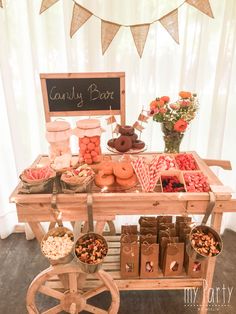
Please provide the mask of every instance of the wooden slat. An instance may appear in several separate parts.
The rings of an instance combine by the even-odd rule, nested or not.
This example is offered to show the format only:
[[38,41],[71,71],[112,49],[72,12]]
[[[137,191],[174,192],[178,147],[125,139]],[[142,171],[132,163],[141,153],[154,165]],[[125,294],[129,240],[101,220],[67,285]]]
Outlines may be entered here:
[[232,170],[231,162],[227,160],[223,160],[207,159],[203,159],[204,162],[209,166],[217,166],[223,168],[225,170]]

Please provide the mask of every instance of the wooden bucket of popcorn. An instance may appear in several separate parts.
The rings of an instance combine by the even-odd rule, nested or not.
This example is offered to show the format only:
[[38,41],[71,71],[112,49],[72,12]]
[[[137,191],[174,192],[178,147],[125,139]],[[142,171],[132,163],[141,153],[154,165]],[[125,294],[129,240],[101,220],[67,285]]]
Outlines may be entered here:
[[83,271],[87,273],[94,273],[98,271],[102,266],[103,261],[107,254],[108,250],[108,245],[104,237],[99,234],[93,232],[89,232],[79,237],[75,243],[75,246],[74,253],[80,266],[82,270]]
[[66,264],[70,262],[71,262],[74,257],[72,251],[73,253],[74,241],[74,237],[73,232],[69,229],[65,227],[57,227],[48,231],[43,238],[41,242],[41,250],[44,256],[49,259],[50,263],[53,265],[62,264]]

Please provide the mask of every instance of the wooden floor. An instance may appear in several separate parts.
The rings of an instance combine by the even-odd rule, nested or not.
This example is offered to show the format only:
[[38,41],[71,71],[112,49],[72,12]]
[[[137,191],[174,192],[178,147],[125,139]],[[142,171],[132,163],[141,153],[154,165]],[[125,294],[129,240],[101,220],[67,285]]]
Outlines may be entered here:
[[[4,240],[0,240],[0,314],[26,314],[25,301],[26,292],[29,285],[33,278],[41,271],[48,267],[47,260],[41,255],[38,244],[36,240],[30,241],[25,240],[24,234],[14,234]],[[211,295],[211,303],[208,313],[213,312],[223,314],[227,313],[231,314],[236,313],[236,235],[233,231],[226,230],[223,236],[224,244],[224,251],[217,259],[216,273],[215,274],[213,288]],[[184,291],[133,291],[127,292],[121,292],[121,299],[120,314],[163,314],[167,314],[198,313],[199,309],[196,303],[184,304]],[[111,303],[107,292],[93,298],[93,304],[105,308]],[[38,303],[41,310],[48,308],[52,301],[48,298],[42,296],[38,299]],[[229,288],[232,293],[229,304]],[[197,296],[200,297],[200,290]]]

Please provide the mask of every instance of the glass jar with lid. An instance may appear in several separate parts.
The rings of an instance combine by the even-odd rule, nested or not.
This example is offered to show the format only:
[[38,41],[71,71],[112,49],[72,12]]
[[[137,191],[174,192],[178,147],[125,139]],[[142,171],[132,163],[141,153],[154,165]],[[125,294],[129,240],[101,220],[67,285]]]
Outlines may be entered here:
[[79,153],[79,157],[80,162],[84,162],[87,164],[91,164],[96,163],[101,161],[101,150],[100,141],[102,130],[99,119],[84,119],[76,122],[77,127],[74,131],[74,134],[78,137]]

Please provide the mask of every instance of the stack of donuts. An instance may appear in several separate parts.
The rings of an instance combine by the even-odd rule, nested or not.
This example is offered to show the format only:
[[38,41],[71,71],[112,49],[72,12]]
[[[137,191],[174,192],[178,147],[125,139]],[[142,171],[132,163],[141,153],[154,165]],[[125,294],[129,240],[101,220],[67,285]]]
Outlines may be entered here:
[[108,187],[114,185],[115,183],[125,188],[129,188],[133,187],[137,183],[137,179],[130,161],[124,161],[116,162],[111,160],[107,160],[100,163],[98,170],[98,172],[95,176],[95,184],[100,187]]
[[138,141],[138,136],[139,135],[135,134],[134,127],[125,125],[127,126],[120,126],[119,129],[120,136],[118,138],[114,139],[110,139],[107,144],[109,147],[114,148],[119,152],[126,152],[130,150],[131,149],[142,149],[145,147],[145,143],[143,141],[139,140]]

